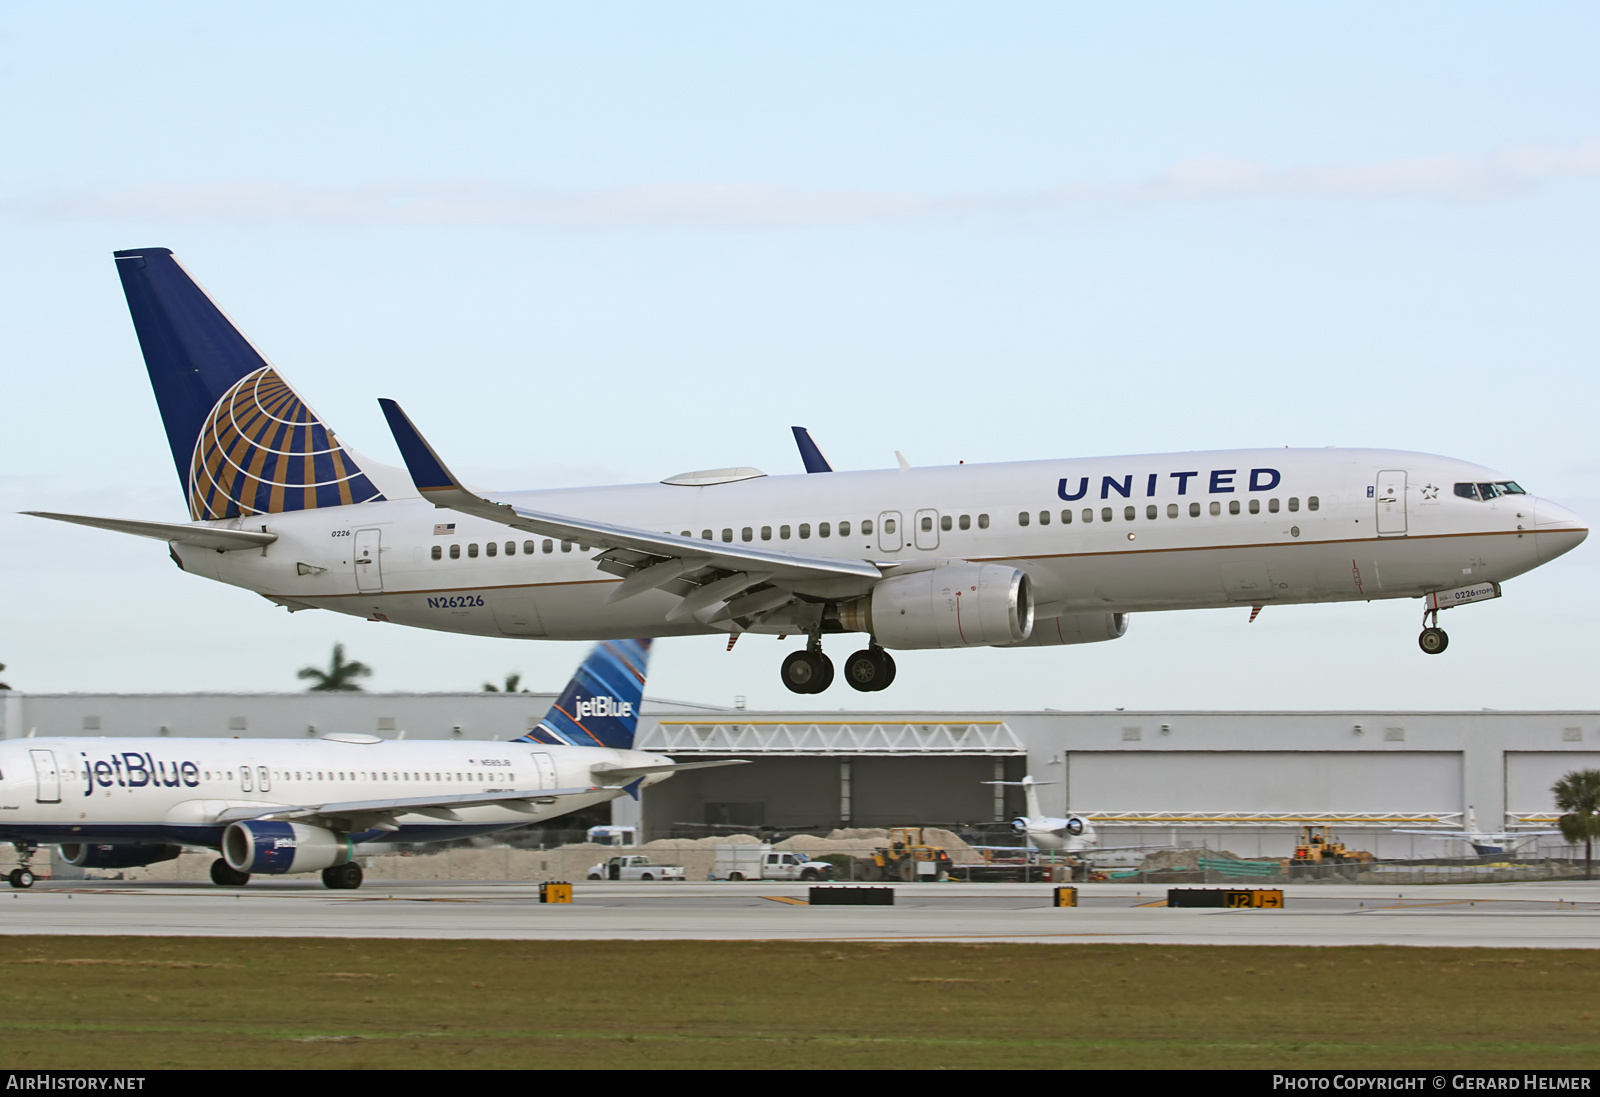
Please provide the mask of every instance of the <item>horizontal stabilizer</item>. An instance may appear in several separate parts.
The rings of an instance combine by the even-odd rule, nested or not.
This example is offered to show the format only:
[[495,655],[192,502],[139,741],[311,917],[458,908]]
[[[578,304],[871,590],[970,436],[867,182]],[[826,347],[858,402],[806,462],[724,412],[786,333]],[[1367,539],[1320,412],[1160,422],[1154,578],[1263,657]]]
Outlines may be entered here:
[[221,551],[256,548],[263,548],[279,539],[275,533],[219,528],[208,525],[127,520],[46,512],[23,511],[28,515],[127,534]]
[[598,779],[608,785],[624,784],[644,776],[660,773],[674,773],[684,771],[743,764],[750,764],[750,760],[744,759],[666,764],[649,766],[625,767],[602,763],[591,767],[591,773]]

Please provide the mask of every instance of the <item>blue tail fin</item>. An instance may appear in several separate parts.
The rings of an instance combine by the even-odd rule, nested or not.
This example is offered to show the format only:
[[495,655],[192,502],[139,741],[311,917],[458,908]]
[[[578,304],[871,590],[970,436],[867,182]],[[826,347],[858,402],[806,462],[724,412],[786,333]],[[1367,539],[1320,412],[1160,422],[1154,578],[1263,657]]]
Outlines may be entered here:
[[806,428],[792,425],[791,429],[800,452],[806,473],[825,473],[834,470]]
[[192,517],[196,521],[351,504],[384,498],[333,434],[190,277],[167,248],[146,248],[113,253]]
[[605,641],[596,645],[537,728],[515,741],[631,749],[637,727],[647,669],[650,640]]

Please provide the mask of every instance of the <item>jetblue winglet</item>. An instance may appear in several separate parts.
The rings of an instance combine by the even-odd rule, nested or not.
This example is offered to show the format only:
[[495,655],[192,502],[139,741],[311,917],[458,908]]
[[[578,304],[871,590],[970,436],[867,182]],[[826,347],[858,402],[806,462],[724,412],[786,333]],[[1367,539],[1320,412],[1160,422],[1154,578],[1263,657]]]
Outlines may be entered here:
[[792,430],[807,473],[822,473],[834,471],[832,467],[810,435],[808,429],[800,426],[791,426]]
[[425,497],[430,492],[463,491],[462,487],[397,403],[393,399],[380,398],[379,402],[414,484]]
[[578,746],[599,746],[628,749],[633,746],[648,665],[649,639],[608,641],[597,644],[538,726],[517,741]]

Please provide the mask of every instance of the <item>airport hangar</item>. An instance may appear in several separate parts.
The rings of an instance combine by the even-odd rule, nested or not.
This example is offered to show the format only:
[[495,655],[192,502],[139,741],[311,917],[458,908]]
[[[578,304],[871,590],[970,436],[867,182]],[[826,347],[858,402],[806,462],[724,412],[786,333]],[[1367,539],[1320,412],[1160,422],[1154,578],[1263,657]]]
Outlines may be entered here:
[[[642,825],[645,838],[767,827],[785,829],[1000,822],[1024,813],[1020,790],[982,783],[1031,775],[1042,782],[1045,813],[1093,816],[1105,845],[1172,844],[1227,849],[1242,856],[1286,856],[1304,823],[1328,821],[1355,846],[1386,857],[1436,856],[1466,848],[1389,832],[1396,827],[1462,829],[1470,806],[1481,829],[1547,828],[1555,812],[1549,788],[1565,772],[1600,767],[1600,712],[1552,711],[1375,712],[1117,711],[762,713],[647,699],[637,745],[685,760],[743,757],[760,764],[683,773],[613,807],[613,822]],[[510,739],[538,722],[555,698],[550,693],[36,694],[0,693],[0,736],[308,737],[336,731],[416,738]],[[1538,849],[1567,852],[1560,840],[1544,839]]]

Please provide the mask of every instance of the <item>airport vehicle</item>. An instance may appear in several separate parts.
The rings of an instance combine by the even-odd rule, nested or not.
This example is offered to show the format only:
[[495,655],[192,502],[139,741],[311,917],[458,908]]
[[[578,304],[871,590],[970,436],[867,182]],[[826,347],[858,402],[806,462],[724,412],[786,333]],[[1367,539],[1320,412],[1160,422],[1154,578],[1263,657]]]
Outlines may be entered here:
[[1462,831],[1447,831],[1412,829],[1397,829],[1393,833],[1418,835],[1438,840],[1462,841],[1468,844],[1478,856],[1508,855],[1513,856],[1518,854],[1523,844],[1539,837],[1559,835],[1560,831],[1555,829],[1496,832],[1485,832],[1479,829],[1474,808],[1469,806],[1467,814],[1467,828]]
[[1012,820],[1013,831],[1024,838],[1034,847],[1041,850],[1062,850],[1075,851],[1098,847],[1098,835],[1089,819],[1080,815],[1069,815],[1065,817],[1049,817],[1044,814],[1037,791],[1039,787],[1054,783],[1036,781],[1029,775],[1018,781],[987,781],[981,783],[998,786],[1021,787],[1024,791],[1027,815]]
[[811,881],[832,879],[833,865],[827,862],[812,860],[803,853],[774,851],[770,844],[728,843],[718,846],[712,874],[714,878],[732,881],[751,880],[796,880]]
[[616,847],[630,847],[639,845],[637,827],[627,826],[601,825],[589,828],[586,833],[586,840],[591,843]]
[[397,403],[382,401],[407,471],[386,467],[347,448],[162,247],[114,253],[192,521],[183,523],[34,512],[44,517],[161,540],[184,571],[256,592],[291,611],[319,608],[385,622],[477,635],[568,640],[747,632],[807,638],[781,662],[782,682],[797,694],[821,693],[835,676],[821,639],[829,633],[863,633],[867,642],[843,662],[843,677],[854,690],[880,691],[894,679],[893,650],[1071,645],[1122,638],[1131,613],[1248,605],[1253,616],[1271,604],[1423,598],[1422,651],[1445,651],[1440,611],[1502,596],[1502,583],[1570,551],[1588,535],[1583,519],[1492,469],[1443,456],[1375,449],[1236,450],[1051,460],[874,471],[836,471],[798,430],[807,473],[772,477],[748,466],[682,473],[652,484],[483,494],[460,484]]
[[422,842],[457,839],[521,826],[631,794],[678,771],[723,763],[675,763],[668,757],[632,749],[647,668],[649,641],[625,640],[597,644],[537,728],[509,741],[395,741],[364,734],[332,733],[317,739],[30,738],[0,742],[0,840],[12,841],[23,864],[8,877],[13,889],[32,886],[31,858],[40,844],[58,844],[67,862],[86,868],[128,868],[170,860],[186,846],[220,850],[210,876],[218,886],[243,886],[253,874],[320,872],[328,888],[354,889],[363,879],[354,851],[357,843]]
[[925,842],[922,827],[890,827],[888,844],[855,861],[855,879],[869,881],[935,882],[947,880],[952,861],[945,849]]
[[1328,826],[1309,826],[1303,828],[1290,862],[1291,869],[1336,864],[1369,863],[1375,859],[1371,852],[1348,849],[1343,842],[1330,834]]
[[683,866],[655,864],[648,855],[633,854],[616,856],[590,867],[586,877],[591,880],[686,880]]

